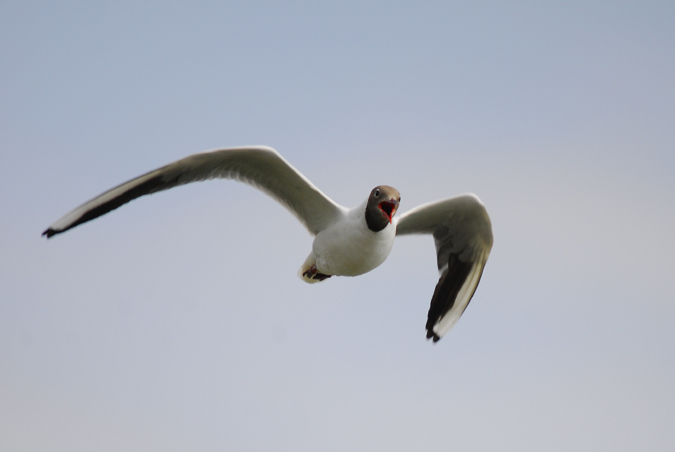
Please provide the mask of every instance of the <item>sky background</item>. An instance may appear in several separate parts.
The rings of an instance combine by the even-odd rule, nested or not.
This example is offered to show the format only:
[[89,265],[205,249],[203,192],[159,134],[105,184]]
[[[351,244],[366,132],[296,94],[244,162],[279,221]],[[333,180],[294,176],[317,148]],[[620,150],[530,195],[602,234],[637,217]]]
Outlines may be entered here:
[[[224,450],[365,451],[460,450],[483,451],[675,451],[675,32],[675,4],[671,1],[621,2],[62,2],[2,1],[0,11],[0,449],[8,451],[220,451]],[[360,204],[376,184],[389,184],[402,192],[402,212],[422,203],[467,192],[477,193],[491,214],[495,240],[480,286],[459,324],[436,345],[425,340],[426,312],[437,278],[431,237],[401,237],[383,266],[359,278],[333,278],[316,286],[303,283],[295,274],[311,248],[311,236],[281,206],[252,188],[228,180],[197,184],[139,199],[106,216],[47,241],[39,234],[66,212],[110,187],[164,164],[201,150],[255,144],[272,146],[335,201],[348,207]]]

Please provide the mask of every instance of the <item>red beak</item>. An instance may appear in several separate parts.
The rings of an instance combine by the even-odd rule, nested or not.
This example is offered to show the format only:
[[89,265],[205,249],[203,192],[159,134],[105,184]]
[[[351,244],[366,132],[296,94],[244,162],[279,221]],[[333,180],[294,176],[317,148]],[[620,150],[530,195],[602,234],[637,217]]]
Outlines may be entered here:
[[392,222],[392,219],[397,209],[398,203],[394,198],[389,201],[384,201],[379,204],[380,209],[387,217],[390,223]]

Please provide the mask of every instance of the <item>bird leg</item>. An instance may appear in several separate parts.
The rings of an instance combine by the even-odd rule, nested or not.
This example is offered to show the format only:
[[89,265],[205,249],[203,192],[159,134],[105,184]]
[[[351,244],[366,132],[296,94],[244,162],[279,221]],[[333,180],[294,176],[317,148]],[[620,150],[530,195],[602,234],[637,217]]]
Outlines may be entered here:
[[313,279],[318,281],[322,281],[331,277],[333,275],[328,275],[318,272],[316,265],[313,265],[301,274],[309,279]]

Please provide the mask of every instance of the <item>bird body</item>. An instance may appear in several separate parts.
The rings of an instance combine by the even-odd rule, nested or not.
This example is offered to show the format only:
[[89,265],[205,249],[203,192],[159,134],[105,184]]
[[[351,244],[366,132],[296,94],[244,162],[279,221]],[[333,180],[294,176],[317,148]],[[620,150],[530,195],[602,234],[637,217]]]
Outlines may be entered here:
[[422,205],[396,218],[401,197],[397,189],[384,185],[376,186],[363,203],[351,210],[339,205],[324,194],[271,147],[259,146],[249,147],[218,149],[192,155],[142,175],[107,191],[69,212],[42,233],[48,238],[109,212],[138,197],[193,182],[216,178],[232,179],[249,184],[265,192],[286,207],[315,237],[310,253],[298,272],[301,279],[311,283],[320,282],[332,276],[357,276],[375,269],[385,261],[390,253],[396,236],[410,234],[432,234],[436,248],[440,278],[433,295],[426,325],[427,337],[437,341],[453,327],[468,305],[477,287],[492,246],[491,222],[484,206],[476,196],[470,194]]
[[313,262],[319,272],[326,275],[347,276],[357,276],[368,272],[376,268],[383,263],[391,252],[396,234],[395,226],[390,224],[380,231],[374,232],[368,228],[364,215],[367,201],[349,211],[341,219],[320,232],[315,238],[312,247],[312,252],[301,268],[300,273],[304,272],[307,268],[308,263]]

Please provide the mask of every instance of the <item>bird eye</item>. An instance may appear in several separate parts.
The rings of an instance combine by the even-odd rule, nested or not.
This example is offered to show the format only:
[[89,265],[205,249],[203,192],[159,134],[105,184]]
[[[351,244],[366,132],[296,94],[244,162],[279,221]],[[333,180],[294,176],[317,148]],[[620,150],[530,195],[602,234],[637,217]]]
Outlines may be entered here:
[[379,197],[380,195],[380,190],[378,189],[376,189],[374,193],[375,198],[376,197]]

